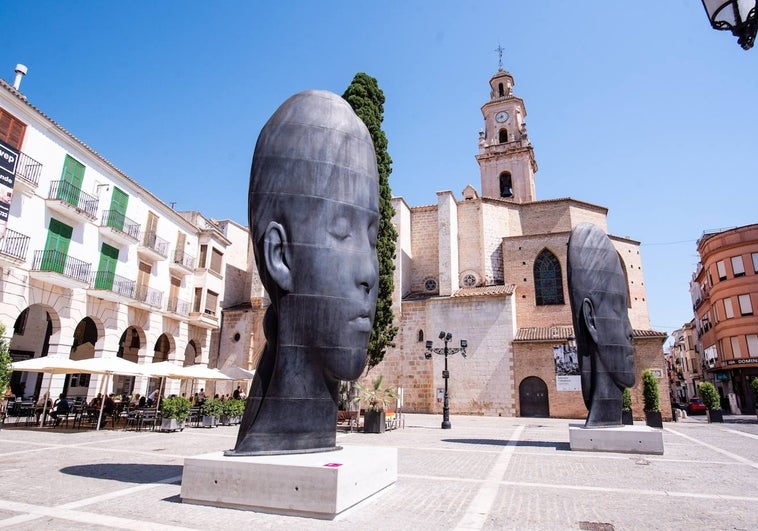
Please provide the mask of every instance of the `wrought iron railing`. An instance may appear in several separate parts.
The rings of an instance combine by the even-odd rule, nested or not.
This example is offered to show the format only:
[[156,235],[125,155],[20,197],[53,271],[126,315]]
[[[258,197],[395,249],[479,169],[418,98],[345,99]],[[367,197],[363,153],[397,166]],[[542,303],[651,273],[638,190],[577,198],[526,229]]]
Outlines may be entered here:
[[85,193],[81,189],[66,181],[52,181],[50,187],[49,198],[63,201],[74,207],[82,212],[95,220],[99,201],[97,197]]
[[133,220],[127,217],[122,213],[116,210],[105,210],[102,214],[101,225],[109,227],[121,232],[129,236],[135,240],[139,240],[140,224]]
[[142,245],[147,248],[151,249],[165,258],[168,257],[169,242],[161,238],[153,231],[148,231],[143,234],[142,241]]
[[190,302],[174,297],[168,299],[167,307],[167,311],[181,315],[188,316],[190,312]]
[[173,259],[174,263],[179,264],[191,270],[195,268],[195,257],[179,249],[175,249],[173,255]]
[[162,303],[163,292],[160,291],[145,285],[137,285],[135,291],[134,299],[138,301],[149,305],[153,307],[160,308]]
[[34,258],[32,266],[32,270],[39,271],[56,272],[73,279],[83,282],[88,283],[90,274],[91,264],[85,262],[81,260],[71,257],[64,253],[54,250],[37,250],[34,254]]
[[0,240],[0,255],[4,255],[19,260],[25,260],[27,254],[30,237],[6,228],[4,236]]
[[128,298],[134,298],[136,290],[136,282],[132,280],[109,271],[99,270],[92,275],[90,286],[94,289],[98,289],[107,290]]
[[33,159],[21,151],[17,162],[15,176],[36,188],[38,185],[42,167],[42,164]]

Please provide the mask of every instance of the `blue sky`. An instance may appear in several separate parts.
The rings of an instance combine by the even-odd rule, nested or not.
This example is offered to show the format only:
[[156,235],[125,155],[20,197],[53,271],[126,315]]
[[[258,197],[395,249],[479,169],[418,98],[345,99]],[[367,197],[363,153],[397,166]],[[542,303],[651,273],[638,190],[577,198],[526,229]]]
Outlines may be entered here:
[[482,2],[400,0],[383,2],[196,0],[110,2],[3,0],[0,10],[3,27],[0,76],[12,83],[15,63],[25,63],[30,71],[20,86],[29,101],[166,202],[181,210],[200,210],[210,216],[246,222],[246,189],[252,150],[260,128],[280,103],[299,90],[314,88],[342,93],[356,72],[364,71],[377,78],[386,96],[384,127],[393,161],[392,190],[412,205],[434,204],[437,190],[451,190],[458,196],[467,183],[481,189],[476,161],[478,132],[483,123],[480,108],[489,96],[488,79],[497,69],[497,45],[504,46],[503,66],[516,77],[515,93],[526,101],[529,132],[538,162],[537,199],[569,197],[609,207],[609,232],[641,241],[651,323],[655,329],[669,332],[693,318],[687,284],[698,261],[696,243],[703,231],[755,223],[757,186],[755,126],[758,122],[758,49],[744,52],[729,33],[711,30],[700,0],[645,0],[630,2],[544,0],[540,3],[509,0]]

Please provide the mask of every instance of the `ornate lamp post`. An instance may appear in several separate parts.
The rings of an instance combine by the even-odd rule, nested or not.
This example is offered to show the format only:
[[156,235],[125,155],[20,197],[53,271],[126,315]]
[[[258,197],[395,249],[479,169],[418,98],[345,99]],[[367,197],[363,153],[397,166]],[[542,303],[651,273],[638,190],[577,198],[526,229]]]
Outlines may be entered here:
[[705,9],[712,27],[717,30],[730,30],[738,39],[738,43],[743,49],[748,50],[753,46],[758,28],[758,17],[757,0],[702,0]]
[[466,355],[467,340],[460,340],[460,348],[448,348],[448,342],[452,340],[452,333],[441,331],[438,338],[444,341],[444,348],[433,348],[433,342],[430,340],[426,342],[426,351],[424,355],[427,360],[431,359],[433,354],[444,355],[445,359],[444,369],[442,374],[444,379],[445,384],[444,393],[442,429],[451,429],[451,424],[449,418],[449,405],[448,382],[449,377],[448,364],[448,355],[452,355],[460,352],[465,359]]

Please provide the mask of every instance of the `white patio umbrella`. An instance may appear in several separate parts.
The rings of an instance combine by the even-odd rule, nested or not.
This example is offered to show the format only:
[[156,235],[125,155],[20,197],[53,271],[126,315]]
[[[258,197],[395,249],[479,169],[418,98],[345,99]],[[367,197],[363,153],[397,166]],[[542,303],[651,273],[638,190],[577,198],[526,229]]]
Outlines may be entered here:
[[[113,357],[105,358],[102,357],[98,358],[88,358],[75,362],[79,370],[76,372],[96,374],[105,374],[106,376],[104,387],[107,391],[109,380],[113,374],[126,375],[146,375],[145,365],[141,365],[124,359],[119,357]],[[101,401],[96,430],[100,429],[105,400],[105,396]],[[106,394],[106,391],[101,394]]]
[[253,379],[256,370],[249,370],[241,368],[242,367],[233,366],[232,367],[222,368],[221,371],[224,374],[234,380],[248,380]]
[[161,398],[164,393],[166,378],[177,379],[185,378],[181,372],[182,367],[170,361],[163,361],[144,365],[146,371],[148,371],[150,376],[157,377],[161,377],[161,381],[158,399],[156,405],[156,409],[159,409]]
[[[14,371],[37,372],[53,374],[73,374],[81,372],[75,362],[68,358],[52,356],[45,356],[34,358],[12,363],[10,368]],[[40,419],[40,427],[43,426],[47,408],[47,399],[43,403],[43,410]],[[46,395],[50,400],[50,391],[52,382],[52,378],[50,378]]]
[[233,378],[229,377],[219,370],[214,368],[209,368],[206,366],[197,364],[199,365],[186,366],[181,368],[182,374],[182,378],[193,380],[191,389],[194,389],[194,380],[198,379],[209,380],[233,380]]

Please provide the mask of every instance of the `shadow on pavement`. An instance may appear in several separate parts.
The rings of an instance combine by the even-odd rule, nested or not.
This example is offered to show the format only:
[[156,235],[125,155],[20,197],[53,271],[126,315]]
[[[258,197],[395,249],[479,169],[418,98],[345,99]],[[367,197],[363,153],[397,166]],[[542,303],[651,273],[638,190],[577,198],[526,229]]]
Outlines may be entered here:
[[[513,446],[522,447],[554,448],[560,451],[570,451],[570,446],[568,442],[542,441],[526,441],[520,440],[515,442]],[[504,446],[508,445],[512,442],[507,439],[442,439],[443,442],[470,444],[483,444],[497,446]]]
[[[143,484],[159,482],[177,476],[181,476],[183,468],[181,465],[147,464],[115,463],[104,463],[100,464],[79,465],[61,468],[61,473],[90,478],[112,480],[130,483]],[[174,483],[179,484],[179,479]]]

